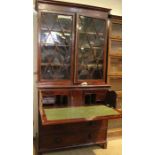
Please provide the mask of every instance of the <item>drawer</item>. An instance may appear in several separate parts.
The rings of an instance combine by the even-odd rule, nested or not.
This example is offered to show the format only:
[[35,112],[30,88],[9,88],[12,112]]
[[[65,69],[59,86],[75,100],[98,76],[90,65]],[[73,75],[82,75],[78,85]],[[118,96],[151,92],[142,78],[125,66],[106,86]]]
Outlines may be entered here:
[[105,119],[104,121],[95,121],[85,122],[75,123],[71,123],[56,125],[41,126],[40,129],[39,133],[42,135],[46,135],[50,133],[72,133],[70,132],[74,133],[81,132],[89,131],[100,130],[107,129],[108,123]]
[[46,149],[55,148],[69,146],[81,144],[83,144],[87,142],[87,137],[88,135],[81,134],[79,135],[71,133],[62,133],[60,134],[54,134],[41,136],[40,139],[39,144],[41,149]]
[[66,132],[59,134],[52,134],[41,136],[39,142],[39,147],[42,149],[49,149],[63,147],[67,147],[76,145],[87,144],[93,144],[101,142],[102,143],[106,141],[106,138],[107,130],[104,130],[100,131],[96,130],[96,131],[81,132],[73,133],[64,133]]
[[50,90],[42,91],[42,96],[44,97],[45,96],[58,95],[70,95],[71,91],[64,89],[66,90]]

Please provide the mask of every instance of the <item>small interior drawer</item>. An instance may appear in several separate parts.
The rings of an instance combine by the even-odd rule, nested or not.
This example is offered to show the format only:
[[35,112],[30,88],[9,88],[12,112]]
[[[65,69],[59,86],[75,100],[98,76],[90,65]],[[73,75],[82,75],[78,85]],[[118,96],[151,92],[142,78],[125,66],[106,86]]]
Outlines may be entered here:
[[63,91],[64,90],[44,90],[46,91],[41,91],[40,94],[40,102],[42,102],[41,104],[44,106],[64,106],[69,105],[70,101],[70,96],[71,92],[67,90]]

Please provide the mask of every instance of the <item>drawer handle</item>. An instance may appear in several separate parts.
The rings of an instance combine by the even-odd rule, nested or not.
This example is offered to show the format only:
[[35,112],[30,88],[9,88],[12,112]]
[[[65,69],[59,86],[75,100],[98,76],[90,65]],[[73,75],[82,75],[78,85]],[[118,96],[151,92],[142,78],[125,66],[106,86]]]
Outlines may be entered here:
[[60,143],[61,141],[61,139],[59,138],[55,138],[54,141],[56,143]]

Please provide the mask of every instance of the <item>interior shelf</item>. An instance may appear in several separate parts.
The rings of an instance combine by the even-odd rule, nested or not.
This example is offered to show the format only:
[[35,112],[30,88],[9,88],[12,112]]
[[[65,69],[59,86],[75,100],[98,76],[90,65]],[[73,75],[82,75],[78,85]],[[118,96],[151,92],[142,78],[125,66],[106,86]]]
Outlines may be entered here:
[[118,77],[122,77],[122,72],[115,72],[113,73],[109,73],[108,76],[109,76],[116,77],[114,76]]
[[110,40],[113,41],[122,42],[122,37],[120,37],[110,36]]
[[116,57],[122,58],[122,53],[116,52],[118,53],[111,53],[108,55],[115,58]]
[[86,49],[92,49],[90,48],[95,49],[103,49],[103,46],[93,46],[89,47],[87,46],[85,47],[79,47],[81,50]]
[[59,44],[61,45],[57,44],[45,43],[41,43],[41,46],[51,46],[56,47],[54,46],[61,47],[70,47],[70,45],[65,45]]
[[101,68],[104,66],[101,64],[96,65],[98,64],[84,64],[82,65],[81,63],[79,67],[86,67],[87,66],[89,68],[93,67],[94,69],[94,67],[97,68],[95,67]]
[[61,66],[59,67],[64,66],[69,66],[71,65],[63,64],[59,64],[47,63],[41,63],[41,66],[49,66],[47,65],[54,66]]
[[50,29],[42,27],[41,26],[41,30],[44,31],[53,32],[66,33],[72,33],[72,31],[63,29],[63,30],[52,29],[48,28]]
[[105,34],[102,33],[90,32],[80,32],[78,33],[83,34],[96,35],[101,35],[101,36]]
[[122,37],[120,36],[116,36],[112,35],[110,38],[113,40],[118,41],[122,41]]

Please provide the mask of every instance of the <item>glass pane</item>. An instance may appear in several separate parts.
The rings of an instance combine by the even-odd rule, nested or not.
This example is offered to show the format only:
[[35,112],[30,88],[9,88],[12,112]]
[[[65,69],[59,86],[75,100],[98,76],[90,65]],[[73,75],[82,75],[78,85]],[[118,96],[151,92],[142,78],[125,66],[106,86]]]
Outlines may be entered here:
[[111,52],[110,50],[111,54],[121,54],[122,52],[122,42],[120,41],[116,41],[112,40],[111,43]]
[[112,37],[117,38],[122,38],[122,25],[121,24],[113,23],[112,26]]
[[52,80],[59,79],[70,79],[71,74],[70,72],[71,54],[71,50],[72,30],[72,16],[62,15],[51,13],[43,12],[45,13],[41,13],[41,41],[41,78],[44,79],[54,79]]
[[105,20],[88,17],[83,16],[79,16],[79,34],[78,53],[78,79],[82,80],[85,79],[103,79],[103,53],[105,37],[106,24]]

